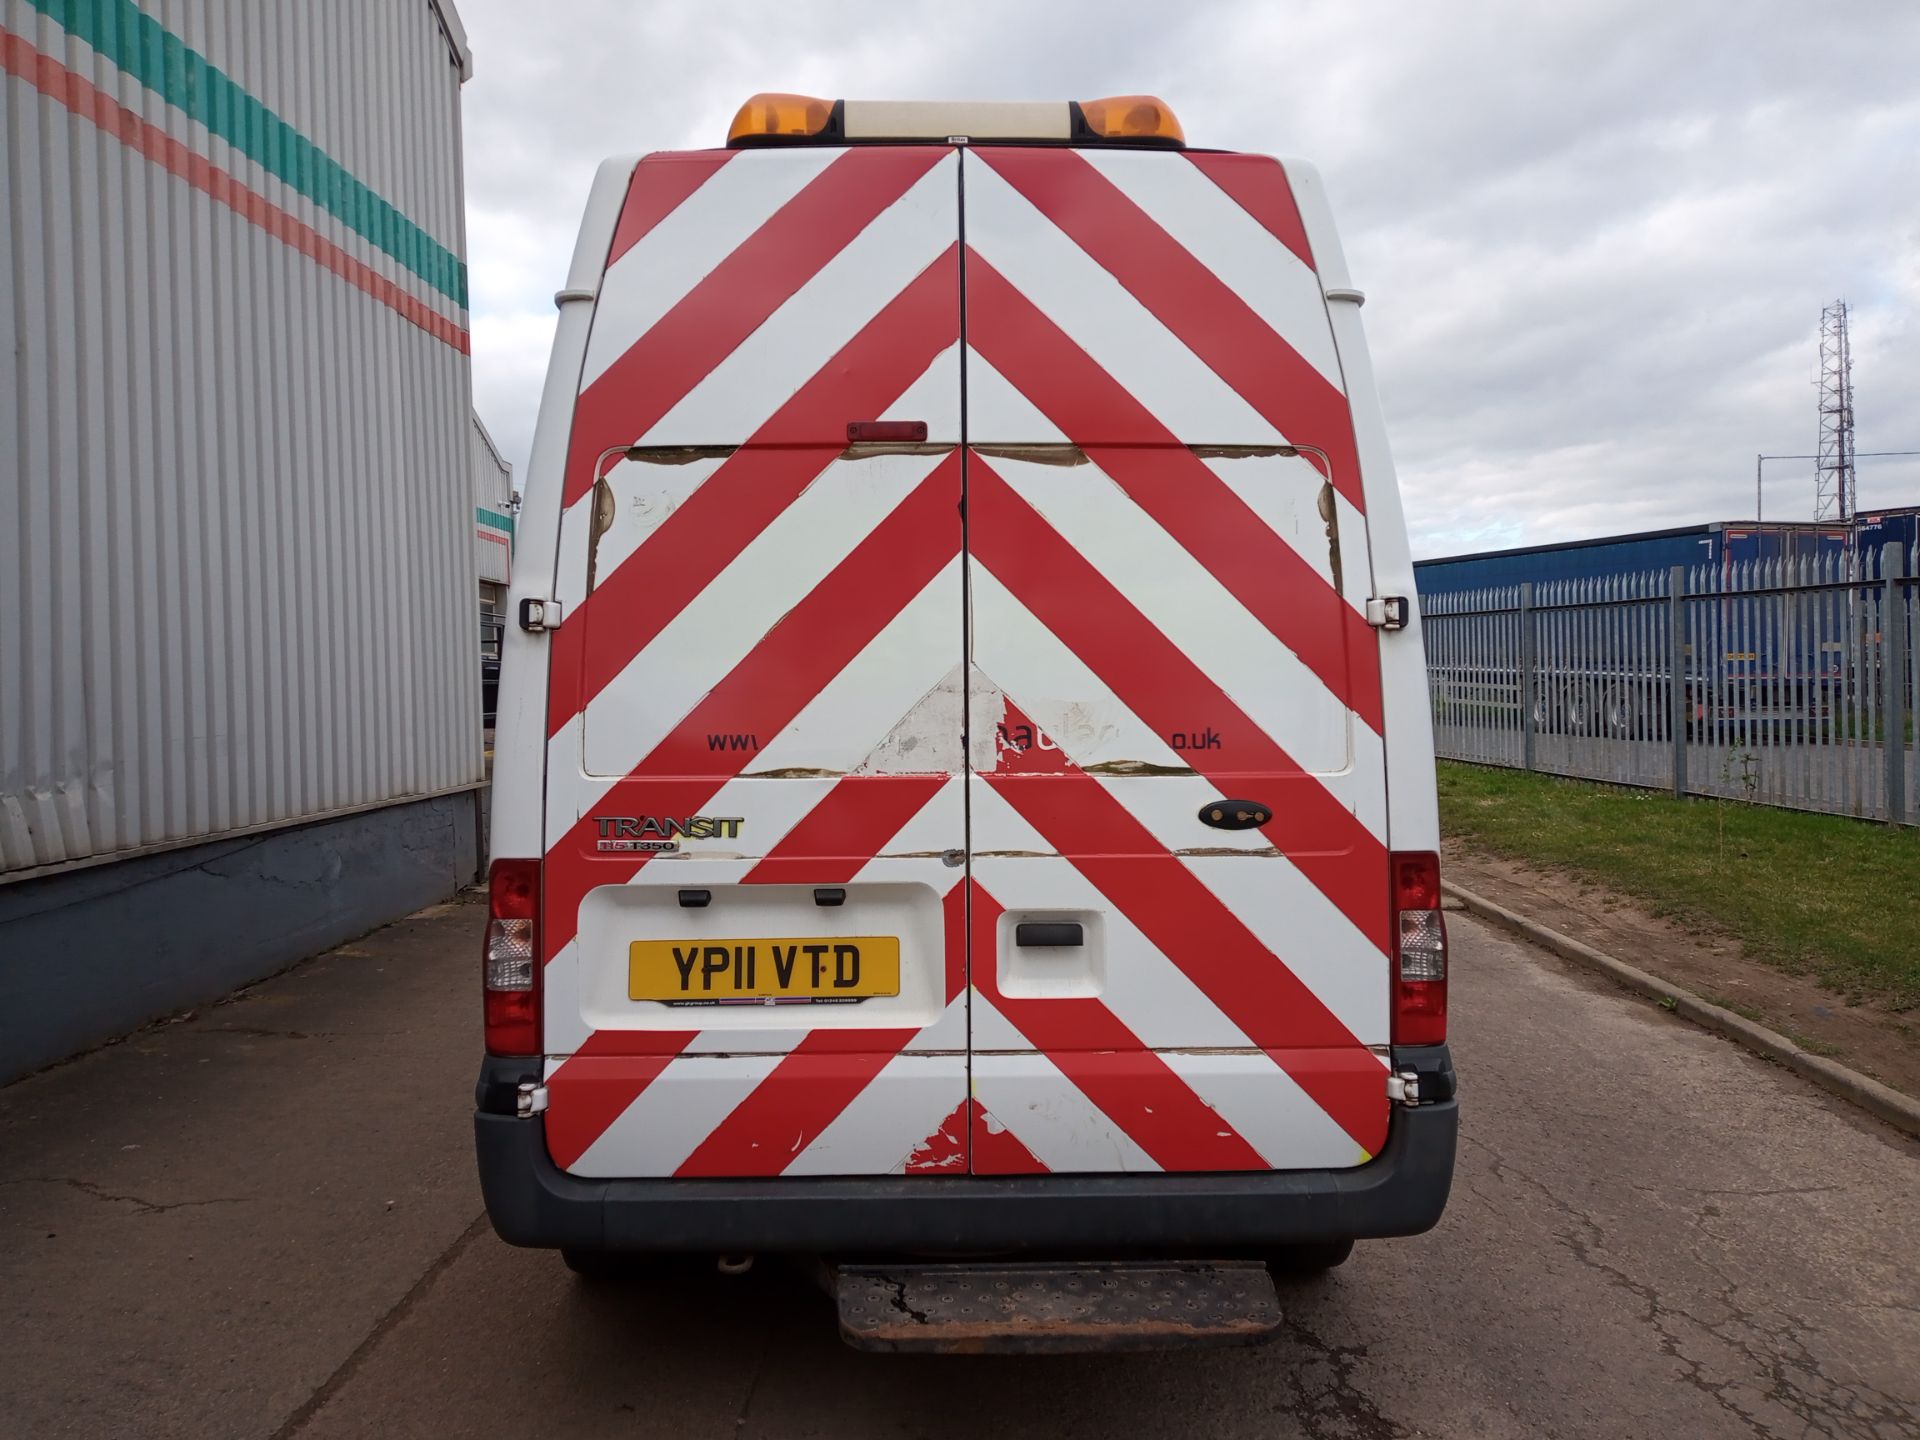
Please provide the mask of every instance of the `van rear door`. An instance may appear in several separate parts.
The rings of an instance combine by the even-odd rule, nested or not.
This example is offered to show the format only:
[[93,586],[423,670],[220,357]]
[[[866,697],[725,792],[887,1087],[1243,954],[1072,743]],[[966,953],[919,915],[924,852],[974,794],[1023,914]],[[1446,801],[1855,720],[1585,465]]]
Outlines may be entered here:
[[1149,151],[977,146],[964,161],[968,536],[974,774],[970,775],[974,1143],[976,1171],[1204,1171],[1358,1166],[1383,1145],[1387,1126],[1389,886],[1379,657],[1364,605],[1371,590],[1363,493],[1327,308],[1282,166],[1264,158]]
[[543,947],[548,1147],[561,1168],[583,1176],[746,1176],[966,1169],[962,576],[957,155],[945,146],[747,150],[650,156],[636,166],[596,305],[572,432],[559,565],[573,587],[552,651]]
[[1283,169],[1271,160],[1165,151],[879,145],[651,156],[636,167],[595,307],[571,438],[550,669],[542,1008],[552,1157],[573,1174],[608,1177],[1321,1168],[1362,1164],[1386,1138],[1389,906],[1382,706],[1363,491],[1329,318]]

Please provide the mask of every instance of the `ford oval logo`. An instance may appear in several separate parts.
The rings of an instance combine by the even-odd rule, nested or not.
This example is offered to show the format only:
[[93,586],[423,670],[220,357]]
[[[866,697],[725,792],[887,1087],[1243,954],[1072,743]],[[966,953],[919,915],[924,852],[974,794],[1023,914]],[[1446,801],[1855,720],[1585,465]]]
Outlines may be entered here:
[[1272,819],[1271,807],[1255,801],[1235,799],[1221,799],[1210,802],[1201,808],[1198,818],[1205,824],[1213,828],[1225,830],[1246,830],[1264,825]]

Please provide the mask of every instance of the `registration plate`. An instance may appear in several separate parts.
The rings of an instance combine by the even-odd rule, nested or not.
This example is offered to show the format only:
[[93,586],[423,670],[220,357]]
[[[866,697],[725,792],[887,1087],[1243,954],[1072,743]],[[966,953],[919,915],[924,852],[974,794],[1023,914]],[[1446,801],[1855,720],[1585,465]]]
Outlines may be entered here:
[[629,998],[676,1004],[754,1004],[851,1002],[899,994],[900,966],[898,937],[865,937],[720,939],[696,941],[641,940],[629,946]]

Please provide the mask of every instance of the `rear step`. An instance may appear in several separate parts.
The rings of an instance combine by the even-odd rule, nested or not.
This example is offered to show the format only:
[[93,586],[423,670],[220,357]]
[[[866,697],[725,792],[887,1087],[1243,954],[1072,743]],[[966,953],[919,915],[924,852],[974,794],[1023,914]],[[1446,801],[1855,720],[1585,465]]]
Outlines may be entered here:
[[1257,1262],[1063,1264],[929,1264],[841,1266],[834,1277],[842,1338],[853,1348],[870,1351],[968,1353],[1051,1353],[1251,1345],[1272,1337],[1282,1321],[1278,1298],[1267,1270]]

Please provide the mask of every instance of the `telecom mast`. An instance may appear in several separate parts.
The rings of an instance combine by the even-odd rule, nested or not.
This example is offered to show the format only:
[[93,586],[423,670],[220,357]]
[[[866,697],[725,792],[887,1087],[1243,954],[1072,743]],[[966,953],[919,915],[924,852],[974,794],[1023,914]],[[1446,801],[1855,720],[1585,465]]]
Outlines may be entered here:
[[1850,527],[1854,521],[1856,501],[1854,416],[1847,303],[1838,300],[1822,311],[1820,339],[1820,427],[1816,474],[1815,521],[1836,520]]

